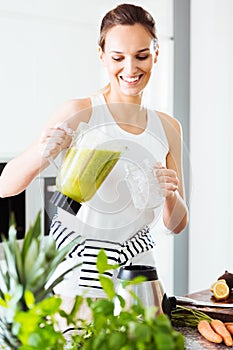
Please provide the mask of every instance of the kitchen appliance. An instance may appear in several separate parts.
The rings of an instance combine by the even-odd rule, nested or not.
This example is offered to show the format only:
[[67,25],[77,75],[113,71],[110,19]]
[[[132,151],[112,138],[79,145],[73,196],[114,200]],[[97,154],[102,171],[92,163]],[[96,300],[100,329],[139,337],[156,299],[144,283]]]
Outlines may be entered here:
[[[128,309],[134,304],[138,303],[137,297],[142,303],[145,307],[156,306],[156,310],[155,315],[158,315],[164,313],[171,317],[171,311],[176,308],[176,301],[174,297],[168,297],[164,291],[162,284],[158,277],[157,271],[155,267],[147,265],[128,265],[120,268],[119,272],[117,277],[119,281],[117,288],[117,293],[123,297],[126,302],[126,308]],[[143,276],[146,280],[142,282],[138,283],[129,283],[125,288],[121,282],[122,281],[132,281],[139,276]],[[121,310],[120,302],[116,298],[115,305],[115,313],[119,314]],[[136,298],[133,296],[135,294]]]
[[[25,200],[26,196],[25,191],[13,196],[2,198],[0,198],[0,242],[2,242],[2,237],[8,238],[8,234],[12,218],[15,222],[15,226],[17,233],[17,239],[21,239],[24,238],[26,225],[26,215],[25,210],[26,202]],[[5,162],[0,162],[0,176],[7,162],[3,161]]]
[[74,132],[73,139],[71,145],[67,151],[63,161],[60,167],[57,167],[58,172],[56,178],[56,183],[57,191],[55,191],[50,201],[55,205],[75,215],[76,215],[81,206],[81,203],[85,202],[91,199],[113,168],[126,148],[119,143],[118,141],[113,139],[98,127],[90,127],[87,123],[81,122],[76,132]]

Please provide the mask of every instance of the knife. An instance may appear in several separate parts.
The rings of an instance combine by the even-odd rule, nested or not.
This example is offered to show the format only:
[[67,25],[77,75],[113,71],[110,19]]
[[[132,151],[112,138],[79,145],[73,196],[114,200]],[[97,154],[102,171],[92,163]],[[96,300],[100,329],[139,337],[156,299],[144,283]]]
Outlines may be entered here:
[[233,308],[233,303],[217,303],[209,301],[203,301],[197,300],[187,297],[179,296],[175,296],[177,305],[188,304],[195,306],[203,306],[217,308]]

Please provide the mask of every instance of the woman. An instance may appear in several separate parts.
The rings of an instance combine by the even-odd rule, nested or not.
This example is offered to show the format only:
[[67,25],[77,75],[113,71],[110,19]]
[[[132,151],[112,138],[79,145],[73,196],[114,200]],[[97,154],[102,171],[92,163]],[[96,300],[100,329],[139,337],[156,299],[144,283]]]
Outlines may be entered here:
[[[57,287],[56,292],[71,297],[84,292],[90,297],[103,297],[104,293],[101,288],[95,268],[96,257],[101,247],[106,250],[110,264],[118,263],[122,265],[133,263],[155,265],[154,256],[154,240],[150,233],[150,226],[160,222],[171,232],[178,233],[184,229],[188,220],[188,212],[186,207],[182,172],[182,129],[177,120],[163,113],[147,110],[142,102],[143,92],[147,85],[154,65],[157,61],[159,51],[155,23],[150,14],[141,7],[123,3],[107,13],[101,22],[99,45],[100,59],[107,70],[109,77],[109,83],[104,89],[89,97],[66,102],[47,124],[40,138],[22,154],[8,163],[0,177],[0,197],[7,197],[22,192],[38,174],[49,165],[48,158],[55,158],[70,145],[72,131],[76,130],[80,122],[86,122],[92,127],[108,133],[113,138],[125,142],[129,150],[123,161],[118,162],[93,198],[81,207],[76,217],[59,208],[51,226],[51,231],[59,248],[75,237],[79,237],[78,243],[70,253],[69,257],[59,269],[64,269],[80,260],[84,264],[75,270]],[[132,201],[125,180],[125,161],[140,165],[146,157],[152,165],[165,199],[157,211],[150,208],[136,209]]]

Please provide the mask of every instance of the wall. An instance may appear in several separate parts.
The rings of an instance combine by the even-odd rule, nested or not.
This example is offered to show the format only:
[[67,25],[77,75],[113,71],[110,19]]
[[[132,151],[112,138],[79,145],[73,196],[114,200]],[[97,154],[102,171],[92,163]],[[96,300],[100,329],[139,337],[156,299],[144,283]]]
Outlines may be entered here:
[[[4,121],[4,132],[0,140],[0,150],[11,154],[15,154],[23,150],[38,135],[44,123],[55,109],[66,99],[86,95],[89,89],[94,90],[98,87],[99,77],[94,67],[98,64],[95,44],[97,34],[95,24],[85,21],[85,18],[72,16],[72,12],[78,12],[73,1],[70,11],[66,11],[65,2],[61,1],[59,6],[53,1],[13,1],[9,3],[1,1],[0,24],[0,32],[4,34],[1,41],[2,45],[1,54],[1,83],[0,92],[2,97],[1,110],[1,117]],[[85,40],[81,40],[83,31],[85,34]],[[93,78],[86,80],[86,75]]]
[[[1,120],[4,124],[3,131],[0,141],[0,152],[11,156],[21,151],[32,142],[48,118],[66,99],[86,96],[90,91],[94,91],[107,82],[104,70],[99,61],[97,50],[98,31],[100,19],[105,12],[118,3],[117,1],[102,1],[96,8],[96,1],[90,0],[85,3],[80,0],[76,1],[69,1],[69,5],[63,0],[56,1],[52,0],[32,1],[28,0],[12,1],[2,0],[0,4],[1,61],[0,70],[1,78],[0,85],[1,103],[0,110]],[[171,66],[172,57],[169,39],[172,35],[172,13],[171,0],[166,0],[162,5],[161,1],[157,1],[152,5],[151,1],[145,1],[145,6],[154,13],[158,21],[159,33],[161,37],[161,60],[155,70],[156,82],[152,78],[153,90],[152,96],[148,90],[149,98],[158,108],[172,112],[171,92],[167,87],[169,83]],[[154,87],[158,87],[155,92]]]
[[[0,67],[0,94],[1,98],[0,113],[1,123],[0,156],[1,160],[7,160],[24,150],[40,133],[45,122],[54,111],[67,99],[85,96],[107,83],[107,78],[104,70],[99,61],[97,51],[98,30],[100,18],[111,8],[120,2],[113,0],[71,0],[67,1],[63,0],[0,0],[0,28],[1,44]],[[158,28],[160,51],[159,59],[154,71],[149,88],[146,92],[147,102],[151,107],[173,114],[173,0],[145,0],[143,1],[124,1],[141,5],[150,11],[156,19]],[[159,275],[163,279],[166,290],[172,293],[173,287],[173,238],[162,234],[157,236],[157,256]],[[27,219],[28,225],[32,222],[39,208],[43,206],[41,191],[44,179],[36,179],[29,188],[26,194],[30,204],[27,208]]]
[[232,253],[233,241],[233,204],[232,200],[233,194],[232,180],[233,176],[233,145],[232,134],[233,126],[232,117],[233,107],[232,103],[233,99],[233,4],[231,0],[192,0],[191,5],[191,78],[190,141],[191,175],[190,237],[189,244],[190,253],[189,286],[190,291],[208,288],[226,269],[233,272],[233,257]]

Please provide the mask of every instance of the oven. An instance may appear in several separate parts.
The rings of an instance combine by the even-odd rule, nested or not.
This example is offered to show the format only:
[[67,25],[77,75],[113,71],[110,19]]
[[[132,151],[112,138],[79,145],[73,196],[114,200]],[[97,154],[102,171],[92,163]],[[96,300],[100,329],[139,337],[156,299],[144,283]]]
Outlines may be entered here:
[[[17,234],[17,238],[20,239],[24,237],[26,225],[25,206],[25,190],[23,192],[15,196],[4,198],[0,198],[0,241],[2,241],[2,236],[8,239],[8,234],[9,228],[12,222],[14,222],[16,227]],[[6,164],[3,161],[0,165],[0,174],[1,174]]]
[[[41,213],[41,230],[44,235],[49,235],[49,230],[53,216],[56,214],[57,210],[56,206],[51,203],[50,199],[56,188],[55,181],[56,183],[56,178],[54,172],[49,169],[45,171],[32,181],[25,191],[17,195],[5,198],[0,198],[0,241],[2,241],[2,236],[8,238],[8,233],[10,225],[14,222],[17,230],[17,238],[21,239],[25,237],[25,233],[34,222],[39,212]],[[0,162],[0,173],[1,174],[7,162]]]
[[26,231],[35,220],[39,212],[41,213],[41,230],[44,235],[48,235],[49,233],[51,223],[52,219],[57,212],[57,208],[50,200],[53,194],[56,189],[56,177],[52,174],[46,172],[43,173],[35,179],[33,181],[26,190],[26,201],[25,205],[26,225]]

